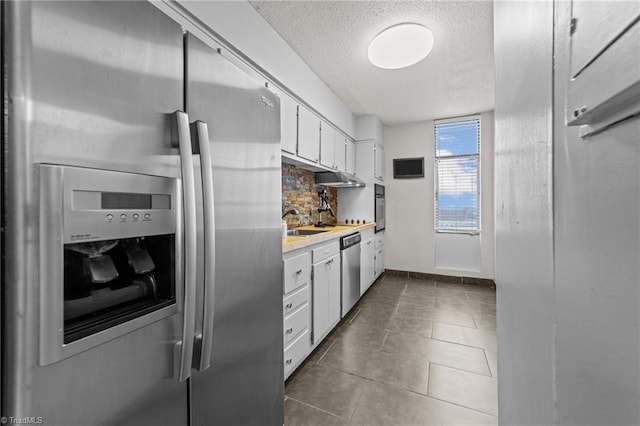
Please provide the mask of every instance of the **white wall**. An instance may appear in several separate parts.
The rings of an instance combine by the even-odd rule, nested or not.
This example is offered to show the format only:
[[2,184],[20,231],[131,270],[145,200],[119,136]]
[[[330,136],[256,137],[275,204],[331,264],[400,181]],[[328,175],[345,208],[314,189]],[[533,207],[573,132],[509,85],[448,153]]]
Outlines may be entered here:
[[499,423],[507,425],[554,425],[553,290],[552,152],[552,83],[553,3],[531,1],[527,2],[496,2],[494,8],[494,33],[496,76],[495,143],[495,239],[495,279],[497,288],[498,332],[498,375]]
[[[579,137],[579,129],[566,126],[565,108],[569,73],[569,28],[571,3],[555,2],[495,2],[496,116],[496,274],[498,309],[498,372],[499,420],[501,424],[634,425],[640,424],[640,191],[640,120],[629,121],[585,140]],[[640,55],[630,62],[637,68],[640,64]],[[601,88],[596,81],[587,88]]]
[[229,43],[256,64],[280,82],[288,89],[301,98],[349,136],[354,137],[354,121],[353,114],[344,104],[252,7],[249,3],[243,0],[227,1],[189,1],[179,0],[177,5],[167,0],[153,1],[155,5],[182,24],[186,29],[201,37],[203,33],[198,29],[206,26]]
[[[570,63],[568,58],[570,9],[568,5],[560,3],[556,5],[557,18],[554,57],[554,192],[556,359],[557,424],[640,425],[640,117],[584,140],[579,138],[579,128],[565,126],[565,104]],[[640,74],[640,39],[635,38],[634,55],[625,58],[628,69],[634,69],[637,78]],[[595,82],[588,90],[608,85]],[[629,9],[640,11],[637,1]]]
[[[481,208],[481,234],[477,236],[436,234],[434,230],[434,124],[433,120],[384,128],[385,158],[386,212],[387,216],[385,245],[386,251],[385,267],[389,269],[447,275],[486,278],[492,279],[494,275],[493,216],[493,141],[494,137],[493,112],[486,112],[481,115],[481,191],[482,195]],[[416,179],[393,179],[393,158],[425,157],[425,177]]]

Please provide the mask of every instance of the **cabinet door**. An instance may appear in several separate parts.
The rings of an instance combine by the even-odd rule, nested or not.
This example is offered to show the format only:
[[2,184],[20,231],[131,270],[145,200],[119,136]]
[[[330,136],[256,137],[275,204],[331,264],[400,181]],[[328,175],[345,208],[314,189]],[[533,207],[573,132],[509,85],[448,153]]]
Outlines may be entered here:
[[335,167],[335,160],[334,156],[335,144],[334,140],[336,131],[331,126],[324,122],[321,123],[320,140],[320,163],[325,166],[334,169]]
[[341,264],[340,255],[336,254],[325,263],[327,265],[329,278],[328,289],[328,299],[329,303],[328,308],[328,319],[330,327],[335,326],[340,321],[341,309]]
[[313,328],[312,343],[318,342],[328,331],[330,326],[329,315],[329,274],[330,270],[325,263],[329,260],[313,265]]
[[320,127],[320,119],[304,106],[300,105],[298,109],[298,141],[297,154],[298,156],[317,163],[319,159]]
[[361,295],[365,293],[370,286],[374,280],[374,267],[375,269],[374,258],[375,254],[374,247],[374,238],[370,238],[362,243],[361,258],[361,281],[360,285],[361,289]]
[[350,174],[355,175],[356,171],[355,152],[355,143],[347,138],[346,145],[346,164],[345,168],[346,172]]
[[346,140],[344,136],[338,132],[335,132],[335,138],[334,143],[335,147],[335,151],[334,155],[335,159],[335,165],[336,169],[341,171],[345,171],[346,160],[345,155],[346,157],[346,147],[345,142]]
[[375,143],[374,148],[374,155],[375,159],[374,170],[374,178],[378,179],[382,181],[384,180],[384,147]]
[[298,111],[298,104],[289,96],[283,93],[281,96],[281,148],[282,150],[292,154],[296,154],[297,147]]
[[374,276],[376,278],[380,276],[384,271],[384,249],[377,249],[375,253],[374,268],[375,271]]
[[340,255],[336,254],[328,259],[313,265],[314,270],[313,289],[313,343],[319,342],[340,319],[340,299],[341,295],[340,278]]

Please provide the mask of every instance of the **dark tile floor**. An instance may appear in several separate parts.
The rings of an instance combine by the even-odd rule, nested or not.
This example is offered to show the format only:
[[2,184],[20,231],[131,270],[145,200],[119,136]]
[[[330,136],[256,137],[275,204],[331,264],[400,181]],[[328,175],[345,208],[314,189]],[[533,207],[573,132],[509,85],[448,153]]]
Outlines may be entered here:
[[426,425],[497,424],[497,351],[495,289],[465,284],[442,283],[420,279],[383,276],[369,290],[354,308],[286,382],[285,425]]

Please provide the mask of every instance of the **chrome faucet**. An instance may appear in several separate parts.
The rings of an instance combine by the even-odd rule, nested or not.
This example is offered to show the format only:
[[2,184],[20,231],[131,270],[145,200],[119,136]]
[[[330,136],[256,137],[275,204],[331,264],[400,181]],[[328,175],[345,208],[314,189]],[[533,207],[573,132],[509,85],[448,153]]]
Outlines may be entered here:
[[291,214],[298,215],[300,214],[298,210],[294,208],[287,211],[282,215],[282,219],[284,219],[287,215]]

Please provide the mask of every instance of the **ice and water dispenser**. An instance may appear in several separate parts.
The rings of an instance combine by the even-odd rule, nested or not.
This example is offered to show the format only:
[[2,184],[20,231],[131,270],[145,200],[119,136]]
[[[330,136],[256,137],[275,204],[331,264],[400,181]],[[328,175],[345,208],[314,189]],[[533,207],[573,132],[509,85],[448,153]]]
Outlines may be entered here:
[[40,165],[41,207],[41,278],[40,282],[41,312],[41,365],[52,363],[125,334],[177,312],[182,280],[180,187],[177,179],[129,173],[53,165]]

